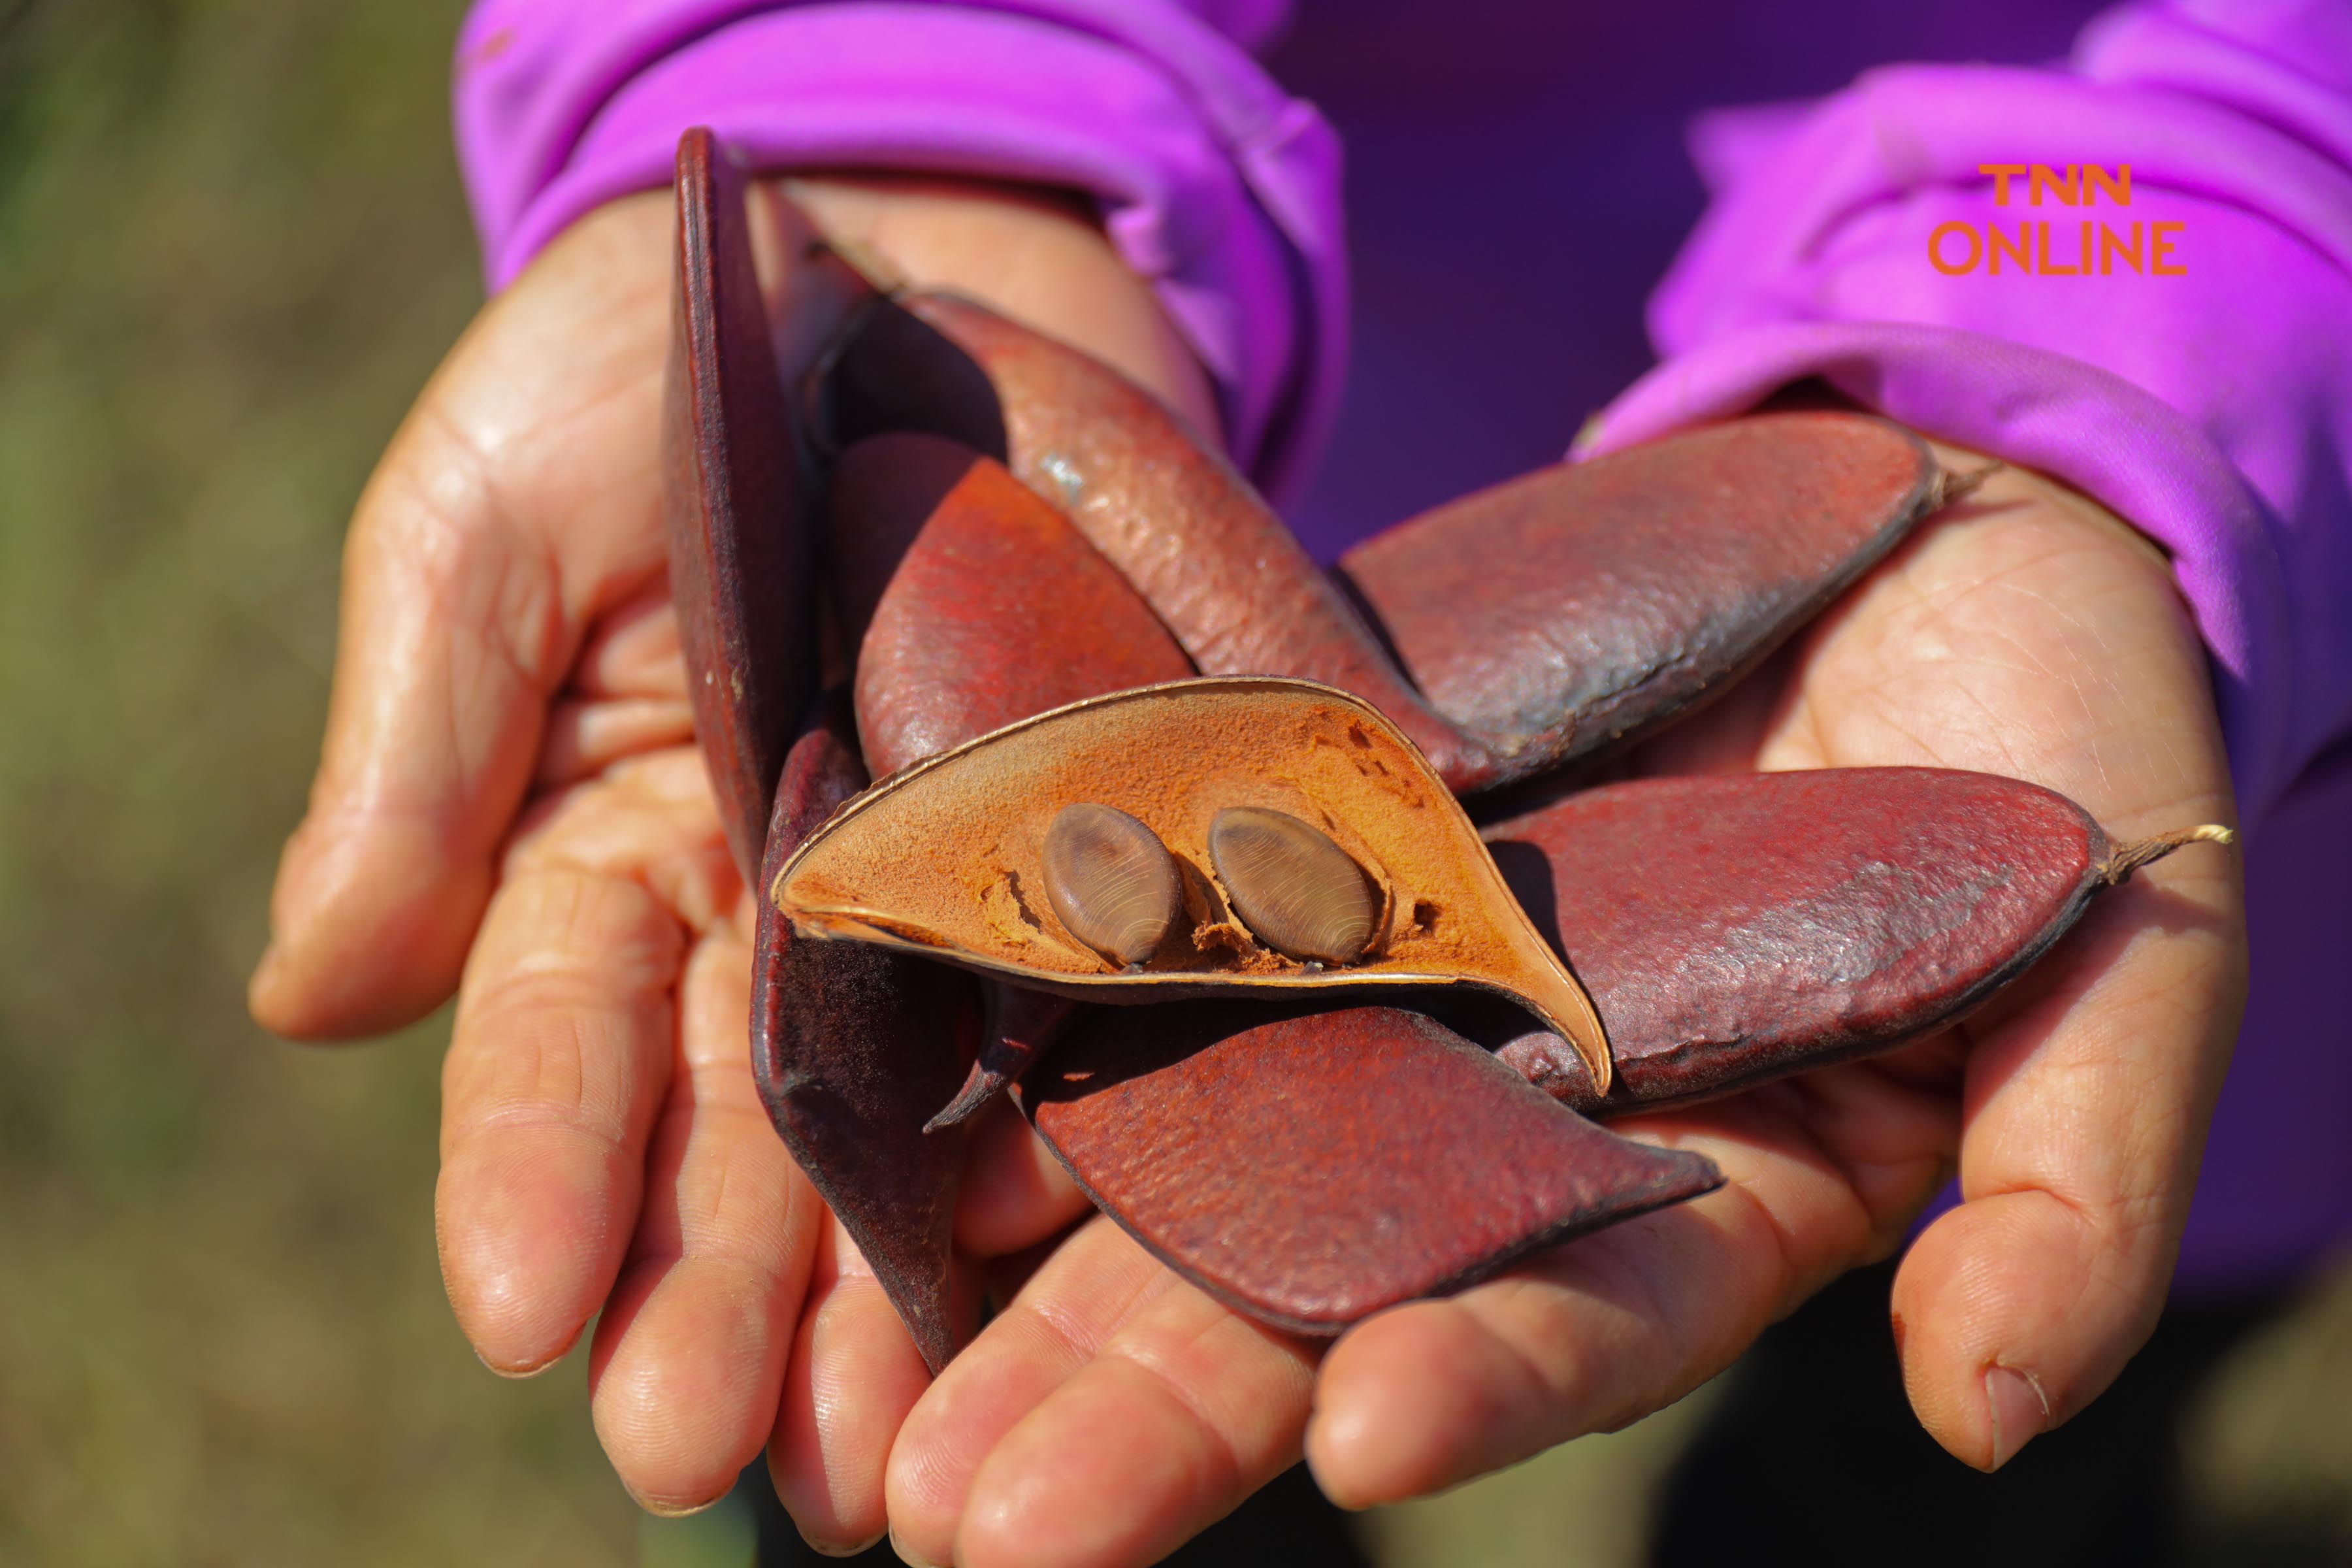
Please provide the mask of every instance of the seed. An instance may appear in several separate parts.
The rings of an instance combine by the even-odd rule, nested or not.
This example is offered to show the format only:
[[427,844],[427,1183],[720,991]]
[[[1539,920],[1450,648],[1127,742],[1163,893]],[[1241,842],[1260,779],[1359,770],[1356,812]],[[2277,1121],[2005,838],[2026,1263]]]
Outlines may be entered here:
[[1295,959],[1342,965],[1360,955],[1370,939],[1378,910],[1373,891],[1360,868],[1330,837],[1299,818],[1264,807],[1229,807],[1220,812],[1212,826],[1209,843],[1212,860],[1244,924],[1265,943]]
[[1050,826],[1044,845],[1045,883],[1053,910],[1071,934],[1118,967],[1140,963],[1157,949],[1181,909],[1181,884],[1172,858],[1150,827],[1129,815],[1101,805],[1081,802],[1062,808]]

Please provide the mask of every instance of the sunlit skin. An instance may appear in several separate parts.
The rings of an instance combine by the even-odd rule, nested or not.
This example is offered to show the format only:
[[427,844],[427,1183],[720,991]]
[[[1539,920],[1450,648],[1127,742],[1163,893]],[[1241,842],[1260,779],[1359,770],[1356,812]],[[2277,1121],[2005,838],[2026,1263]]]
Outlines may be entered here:
[[[270,1028],[314,1039],[381,1033],[459,995],[446,1074],[437,1235],[452,1307],[480,1357],[510,1376],[549,1367],[596,1321],[588,1369],[594,1423],[622,1481],[648,1509],[682,1512],[715,1500],[763,1447],[782,1500],[812,1540],[844,1549],[889,1532],[911,1561],[1035,1568],[1150,1562],[1305,1453],[1325,1490],[1352,1507],[1423,1494],[1661,1407],[1723,1368],[1768,1324],[1844,1269],[1885,1254],[1956,1164],[1967,1201],[1922,1235],[1897,1274],[1892,1312],[1907,1388],[1921,1422],[1960,1461],[1989,1468],[2101,1392],[2148,1333],[2161,1305],[2244,990],[2240,888],[2229,853],[2184,851],[2098,903],[2063,949],[1960,1029],[1881,1060],[1824,1070],[1626,1130],[1706,1152],[1730,1178],[1721,1192],[1582,1241],[1456,1298],[1386,1311],[1328,1347],[1286,1339],[1217,1307],[1095,1216],[1002,1104],[982,1118],[956,1233],[968,1267],[1010,1304],[934,1384],[863,1263],[792,1163],[756,1101],[745,1049],[751,904],[729,860],[691,736],[664,572],[655,440],[668,320],[670,203],[653,193],[584,219],[480,313],[395,436],[352,521],[330,731],[310,812],[286,850],[252,1008]],[[2091,501],[2031,473],[2009,469],[1926,529],[1727,702],[1648,748],[1641,765],[1660,771],[1907,763],[1984,769],[2037,781],[2080,800],[2120,838],[2232,816],[2201,650],[2160,553]],[[999,188],[814,182],[800,193],[820,221],[919,281],[952,286],[1098,353],[1213,431],[1209,385],[1143,286],[1074,207]]]

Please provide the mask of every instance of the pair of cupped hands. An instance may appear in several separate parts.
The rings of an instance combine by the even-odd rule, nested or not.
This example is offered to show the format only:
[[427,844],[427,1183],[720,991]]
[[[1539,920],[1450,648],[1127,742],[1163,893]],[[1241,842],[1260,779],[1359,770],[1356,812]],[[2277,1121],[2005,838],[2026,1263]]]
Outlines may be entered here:
[[[379,1034],[458,996],[445,1074],[436,1235],[452,1307],[481,1359],[516,1377],[551,1367],[594,1320],[587,1370],[595,1428],[631,1494],[662,1513],[711,1503],[763,1448],[782,1500],[814,1543],[845,1552],[885,1533],[914,1563],[1106,1568],[1154,1561],[1304,1455],[1327,1494],[1352,1508],[1425,1494],[1666,1405],[1727,1366],[1764,1328],[1843,1270],[1888,1253],[1957,1166],[1965,1200],[1912,1243],[1893,1290],[1893,1337],[1918,1418],[1961,1461],[1990,1469],[2100,1394],[2147,1336],[2162,1304],[2243,993],[2241,890],[2232,857],[2179,856],[2100,901],[2058,954],[1959,1027],[1881,1059],[1822,1069],[1703,1107],[1615,1124],[1630,1135],[1703,1151],[1729,1178],[1717,1194],[1573,1243],[1454,1297],[1389,1310],[1328,1344],[1290,1338],[1234,1314],[1170,1272],[1098,1214],[1003,1103],[977,1130],[955,1232],[961,1267],[1001,1304],[980,1336],[934,1381],[866,1267],[787,1153],[755,1096],[745,1042],[755,900],[730,863],[691,729],[667,575],[657,443],[674,253],[671,198],[647,192],[579,221],[484,309],[422,395],[362,495],[348,540],[338,666],[320,772],[280,869],[252,1008],[272,1030],[310,1039]],[[1675,773],[1906,763],[1996,771],[2059,789],[2125,838],[2231,816],[2227,770],[2200,644],[2161,553],[2093,501],[2034,473],[2007,468],[1923,529],[1734,695],[1643,750],[1638,770]],[[792,192],[824,231],[916,282],[961,290],[1103,358],[1213,432],[1209,385],[1153,299],[1082,211],[1045,195],[977,184],[812,178]],[[789,243],[762,259],[781,342],[824,301]]]

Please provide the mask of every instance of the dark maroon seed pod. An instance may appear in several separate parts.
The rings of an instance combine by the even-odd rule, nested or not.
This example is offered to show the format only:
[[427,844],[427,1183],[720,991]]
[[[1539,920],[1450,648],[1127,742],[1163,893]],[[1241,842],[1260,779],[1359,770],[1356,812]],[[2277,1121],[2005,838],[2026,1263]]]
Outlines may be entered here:
[[1054,1053],[1013,1091],[1034,1127],[1099,1206],[1171,1267],[1234,1309],[1291,1331],[1328,1335],[1390,1304],[1460,1289],[1538,1248],[1714,1189],[1722,1176],[1705,1157],[1634,1142],[1607,1132],[1548,1100],[1493,1056],[1419,1013],[1371,1006],[1320,1011],[1244,1003],[1189,1003],[1149,1008],[1083,1010]]
[[899,433],[860,441],[835,466],[829,503],[832,580],[844,629],[857,648],[856,708],[867,763],[886,774],[1003,725],[1083,698],[1190,676],[1192,665],[1134,589],[1063,519],[994,462],[942,437]]
[[2097,894],[2158,854],[2213,829],[2118,849],[2083,808],[2050,790],[1998,775],[1928,769],[1880,768],[1639,781],[1591,790],[1484,830],[1497,864],[1539,929],[1559,944],[1596,1005],[1610,1041],[1617,1087],[1597,1103],[1580,1059],[1549,1035],[1525,1035],[1502,1046],[1503,1057],[1566,1102],[1600,1113],[1727,1094],[1766,1079],[1886,1049],[1957,1021],[2034,963],[2073,926]]
[[[927,1134],[924,1121],[962,1081],[978,1022],[978,989],[967,975],[917,959],[851,944],[799,939],[769,899],[761,897],[755,942],[751,1027],[753,1073],[767,1110],[793,1156],[860,1248],[931,1369],[940,1370],[976,1327],[976,1305],[957,1300],[950,1278],[950,1232],[965,1142],[961,1128]],[[766,887],[794,847],[867,782],[854,748],[846,701],[830,699],[790,752],[777,789],[761,886]]]
[[1543,469],[1444,505],[1358,545],[1340,567],[1434,709],[1473,733],[1516,738],[1525,773],[1597,754],[1650,732],[1722,692],[1814,616],[1947,498],[1948,483],[1918,437],[1885,421],[1853,413],[1811,412],[1750,416],[1590,461]]
[[801,508],[797,446],[772,349],[750,243],[741,170],[707,129],[684,135],[677,153],[678,236],[671,350],[664,384],[661,452],[672,589],[697,731],[737,868],[748,879],[760,864],[771,796],[788,745],[814,694],[817,682],[814,562]]

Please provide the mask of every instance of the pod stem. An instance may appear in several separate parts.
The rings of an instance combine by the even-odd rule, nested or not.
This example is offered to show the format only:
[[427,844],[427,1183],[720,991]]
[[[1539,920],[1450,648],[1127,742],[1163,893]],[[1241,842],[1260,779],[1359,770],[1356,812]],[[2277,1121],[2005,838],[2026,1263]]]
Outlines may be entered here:
[[2107,859],[2098,868],[2097,876],[2109,887],[2120,885],[2137,870],[2162,858],[2188,844],[2206,842],[2227,845],[2235,841],[2235,830],[2224,826],[2206,824],[2116,845]]
[[2002,459],[1994,458],[1979,468],[1963,472],[1944,471],[1939,474],[1939,489],[1937,505],[1937,510],[1964,499],[1977,489],[1989,479],[2008,466]]

